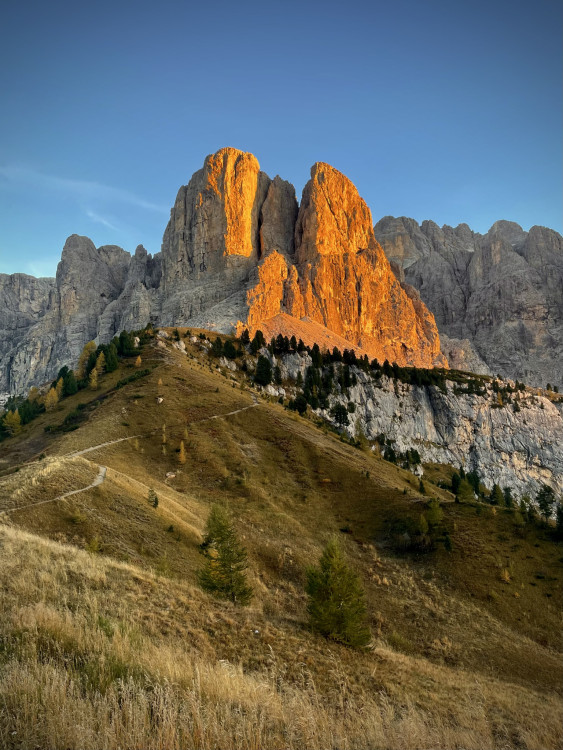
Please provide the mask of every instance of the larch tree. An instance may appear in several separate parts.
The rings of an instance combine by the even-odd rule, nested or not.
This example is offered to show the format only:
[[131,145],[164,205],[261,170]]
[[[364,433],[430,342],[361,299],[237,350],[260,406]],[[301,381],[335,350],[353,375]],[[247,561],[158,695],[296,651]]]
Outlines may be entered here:
[[97,390],[98,386],[98,372],[95,366],[91,371],[89,377],[89,388],[94,391]]
[[106,359],[103,350],[98,356],[96,360],[95,368],[98,374],[98,375],[102,375],[105,370],[106,366]]
[[184,441],[181,441],[179,450],[178,459],[179,463],[184,464],[186,463],[186,455],[185,450]]
[[51,411],[57,404],[59,400],[57,393],[55,388],[51,387],[51,388],[46,395],[44,400],[44,404],[46,411]]
[[39,398],[40,394],[39,390],[34,386],[30,389],[27,398],[30,403],[34,403]]
[[337,539],[333,537],[325,547],[318,565],[307,570],[306,592],[309,598],[307,609],[312,629],[331,639],[355,648],[366,648],[371,640],[371,633],[367,621],[367,610],[365,593],[359,576],[348,564]]
[[247,583],[246,572],[248,565],[247,554],[243,545],[239,542],[233,525],[226,511],[218,506],[213,506],[208,519],[205,536],[201,548],[207,559],[205,564],[198,573],[198,580],[204,590],[221,599],[227,599],[238,605],[246,605],[251,601],[253,594],[252,587]]
[[21,418],[19,413],[17,409],[14,411],[8,411],[4,416],[2,421],[5,428],[8,433],[12,436],[19,434],[21,431]]
[[77,377],[81,379],[85,378],[87,365],[91,354],[95,352],[97,347],[94,341],[89,341],[84,347],[78,361],[77,370]]

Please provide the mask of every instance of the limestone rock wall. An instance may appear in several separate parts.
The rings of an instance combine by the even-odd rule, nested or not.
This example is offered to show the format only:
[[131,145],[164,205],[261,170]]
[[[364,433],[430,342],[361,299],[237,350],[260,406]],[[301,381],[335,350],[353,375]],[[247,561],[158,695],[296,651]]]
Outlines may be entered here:
[[[563,494],[563,401],[549,399],[537,389],[529,389],[512,394],[514,403],[500,407],[491,383],[482,382],[483,394],[454,393],[454,383],[446,381],[446,393],[436,386],[415,386],[393,381],[385,376],[375,379],[360,368],[351,367],[357,382],[344,393],[335,378],[333,393],[329,396],[329,409],[316,411],[325,419],[332,422],[331,409],[338,403],[347,408],[349,401],[355,404],[355,410],[347,415],[350,423],[345,429],[350,437],[354,437],[360,429],[368,439],[375,440],[382,434],[393,441],[394,448],[401,452],[414,448],[418,451],[423,462],[447,463],[457,467],[463,466],[466,471],[477,470],[489,490],[496,482],[502,487],[510,487],[518,495],[529,493],[533,498],[543,483],[549,484],[558,494]],[[273,358],[265,351],[275,364],[279,364],[283,378],[296,381],[299,374],[304,379],[312,360],[306,352],[288,354]],[[288,397],[292,397],[297,391],[290,387]]]
[[[541,373],[542,379],[561,383],[561,286],[563,281],[560,235],[538,227],[525,234],[519,226],[499,221],[484,238],[463,225],[454,229],[426,222],[420,227],[412,220],[387,218],[378,224],[374,235],[370,210],[347,177],[325,163],[314,164],[299,207],[293,186],[278,177],[268,178],[253,155],[229,147],[207,157],[203,166],[178,193],[164,234],[161,253],[151,257],[141,245],[132,257],[116,245],[96,248],[88,238],[72,235],[66,242],[55,280],[38,280],[20,275],[0,278],[0,392],[21,392],[54,376],[61,365],[74,363],[87,340],[107,341],[121,330],[143,327],[147,323],[196,326],[227,332],[244,325],[254,330],[274,319],[322,331],[326,342],[335,337],[379,359],[420,366],[445,365],[436,322],[449,338],[443,349],[461,366],[480,367],[520,377]],[[375,236],[381,240],[395,272]]]
[[9,313],[0,317],[0,393],[25,393],[33,383],[38,385],[54,377],[62,365],[74,365],[85,343],[92,339],[107,342],[120,330],[143,327],[149,321],[159,275],[159,264],[140,245],[133,258],[118,246],[103,246],[97,249],[89,238],[73,235],[66,241],[55,279],[34,279],[18,275],[0,277],[1,308],[9,305]]
[[280,312],[314,321],[380,359],[430,367],[436,364],[448,364],[440,354],[439,340],[434,320],[414,290],[407,290],[397,281],[383,252],[374,236],[370,211],[352,183],[342,174],[327,164],[317,163],[312,167],[310,180],[305,187],[295,226],[295,266],[278,252],[266,258],[259,268],[256,285],[247,294],[248,311],[247,324],[254,330],[261,322]]
[[526,233],[517,223],[497,221],[485,235],[474,233],[464,224],[455,228],[424,222],[419,226],[413,219],[386,217],[375,225],[375,234],[400,276],[417,289],[422,299],[434,315],[441,335],[447,336],[454,349],[468,351],[468,343],[474,354],[468,354],[467,365],[477,357],[489,371],[540,386],[549,383],[563,388],[563,238],[555,231],[542,227],[533,227]]
[[563,494],[563,404],[553,402],[543,396],[530,393],[518,394],[519,411],[514,411],[511,405],[497,408],[495,395],[489,385],[486,395],[454,394],[452,384],[448,382],[446,394],[435,386],[417,387],[398,383],[396,388],[392,380],[382,377],[380,382],[374,381],[363,371],[356,369],[357,383],[346,397],[336,395],[331,402],[347,404],[349,400],[356,404],[355,412],[349,415],[351,422],[348,431],[352,437],[359,426],[369,439],[374,439],[381,433],[394,440],[396,449],[416,448],[425,462],[447,463],[470,470],[477,469],[489,489],[496,483],[503,487],[509,486],[518,494],[529,493],[533,496],[544,482]]

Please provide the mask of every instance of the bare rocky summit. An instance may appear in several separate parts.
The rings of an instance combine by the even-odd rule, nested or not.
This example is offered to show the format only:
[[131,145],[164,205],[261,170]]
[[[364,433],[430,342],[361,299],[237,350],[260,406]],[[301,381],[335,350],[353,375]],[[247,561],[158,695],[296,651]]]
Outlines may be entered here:
[[38,279],[20,274],[0,277],[0,393],[19,393],[54,376],[61,365],[75,362],[86,340],[106,342],[121,330],[144,327],[148,322],[164,325],[184,325],[226,332],[245,327],[283,333],[289,329],[306,341],[314,330],[325,341],[345,341],[359,352],[403,365],[431,366],[442,365],[517,378],[539,385],[563,385],[563,239],[554,231],[536,226],[526,233],[515,223],[497,222],[485,236],[475,233],[465,224],[454,228],[403,218],[385,217],[373,229],[370,211],[349,179],[326,163],[314,164],[299,206],[293,186],[278,176],[270,180],[252,154],[226,147],[206,158],[203,166],[177,194],[160,252],[153,257],[140,245],[133,256],[116,246],[95,247],[88,238],[72,235],[65,244],[55,279]]
[[485,235],[472,232],[465,223],[453,228],[426,221],[419,225],[414,219],[385,217],[375,225],[375,234],[398,276],[417,289],[422,299],[435,316],[442,342],[442,350],[454,366],[516,378],[538,386],[563,385],[563,237],[553,230],[537,226],[526,232],[515,222],[497,221]]
[[440,354],[439,340],[434,319],[413,290],[407,290],[397,281],[381,248],[374,237],[370,210],[347,178],[328,164],[318,163],[311,168],[311,178],[305,188],[295,227],[295,253],[294,258],[273,248],[259,265],[257,282],[247,293],[248,313],[245,323],[253,331],[274,315],[286,313],[300,320],[304,319],[318,323],[374,357],[394,361],[402,365],[430,366],[448,363]]
[[19,393],[54,376],[61,365],[74,363],[87,340],[106,342],[120,330],[144,327],[148,323],[202,327],[227,333],[243,325],[254,330],[280,314],[326,329],[328,338],[334,334],[372,357],[421,366],[445,364],[434,319],[415,291],[398,281],[374,236],[370,210],[347,178],[328,164],[314,164],[299,208],[293,186],[278,177],[272,180],[261,170],[254,155],[226,147],[206,158],[204,165],[178,193],[164,237],[161,252],[152,258],[141,245],[132,257],[116,245],[96,248],[88,238],[71,235],[65,245],[55,281],[0,276],[0,288],[10,295],[10,313],[0,312],[0,392]]

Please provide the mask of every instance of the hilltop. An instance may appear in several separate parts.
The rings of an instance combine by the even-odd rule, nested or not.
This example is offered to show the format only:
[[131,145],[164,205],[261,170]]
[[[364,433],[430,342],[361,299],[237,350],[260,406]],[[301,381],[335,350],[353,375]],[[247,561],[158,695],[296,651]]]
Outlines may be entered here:
[[[142,365],[123,357],[116,371],[101,376],[97,392],[86,389],[65,398],[2,444],[1,510],[2,662],[0,738],[4,747],[54,746],[80,748],[154,747],[375,748],[557,748],[560,737],[562,666],[559,626],[562,546],[539,519],[520,525],[516,510],[472,500],[457,502],[448,487],[455,467],[425,463],[423,495],[418,476],[337,434],[308,411],[304,417],[278,403],[278,397],[253,387],[247,371],[209,353],[208,331],[178,329],[180,335],[149,339],[140,352]],[[366,588],[373,647],[366,652],[353,651],[311,632],[306,623],[304,573],[335,533]],[[254,601],[247,609],[214,600],[198,587],[196,573],[202,562],[199,546],[211,504],[227,507],[249,555]],[[437,498],[443,513],[434,545],[426,551],[402,548],[401,536],[427,512],[430,499]],[[159,497],[156,509],[147,500],[151,487]],[[186,463],[179,462],[180,442],[185,443]]]

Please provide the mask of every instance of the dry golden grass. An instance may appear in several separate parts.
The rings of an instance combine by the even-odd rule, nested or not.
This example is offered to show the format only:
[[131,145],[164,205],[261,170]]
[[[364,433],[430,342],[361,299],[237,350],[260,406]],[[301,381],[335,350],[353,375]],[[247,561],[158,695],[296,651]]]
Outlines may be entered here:
[[[226,418],[208,420],[254,403],[239,374],[222,373],[190,343],[187,355],[172,350],[143,353],[143,361],[159,365],[152,375],[110,395],[75,433],[45,439],[48,458],[0,480],[0,506],[20,490],[19,498],[49,498],[92,482],[100,464],[109,467],[105,483],[71,498],[9,513],[10,527],[0,525],[0,746],[14,748],[429,748],[557,748],[561,732],[561,551],[538,525],[516,535],[511,513],[500,510],[494,518],[472,505],[452,504],[450,495],[425,479],[428,496],[441,497],[453,550],[438,549],[427,556],[397,555],[389,545],[389,526],[397,519],[419,517],[425,502],[414,476],[342,441],[269,401]],[[364,655],[325,641],[307,630],[303,585],[305,568],[316,561],[327,538],[340,530],[345,551],[365,582],[375,646]],[[217,501],[230,509],[249,553],[255,600],[246,610],[212,600],[197,588],[198,546],[210,505]],[[71,451],[134,435],[140,437],[109,445],[75,459],[61,458]],[[149,487],[158,492],[158,509],[147,503]],[[176,450],[184,440],[186,463],[179,463]],[[162,424],[166,425],[167,455],[162,454]],[[449,473],[435,467],[436,481]],[[28,437],[39,441],[32,424]]]
[[97,476],[99,470],[98,466],[81,457],[71,458],[63,458],[55,456],[46,458],[39,463],[22,467],[17,473],[9,475],[0,480],[0,513],[6,511],[41,503],[52,500],[66,493],[91,484]]
[[[2,669],[0,683],[0,741],[5,748],[183,748],[432,748],[557,748],[559,702],[553,697],[399,654],[381,645],[370,654],[359,656],[352,668],[364,670],[373,690],[359,691],[355,685],[346,649],[323,649],[306,633],[302,639],[322,661],[328,687],[319,691],[314,672],[305,660],[291,677],[275,629],[254,637],[248,625],[257,612],[241,612],[228,605],[203,607],[209,600],[195,588],[166,583],[152,574],[4,527],[0,529],[2,584]],[[217,644],[207,631],[221,619],[231,629],[247,628],[247,638],[269,640],[261,667],[250,671],[234,660],[218,659]],[[413,676],[428,693],[426,702],[400,696],[397,687]],[[182,638],[163,627],[174,611],[187,620]]]

